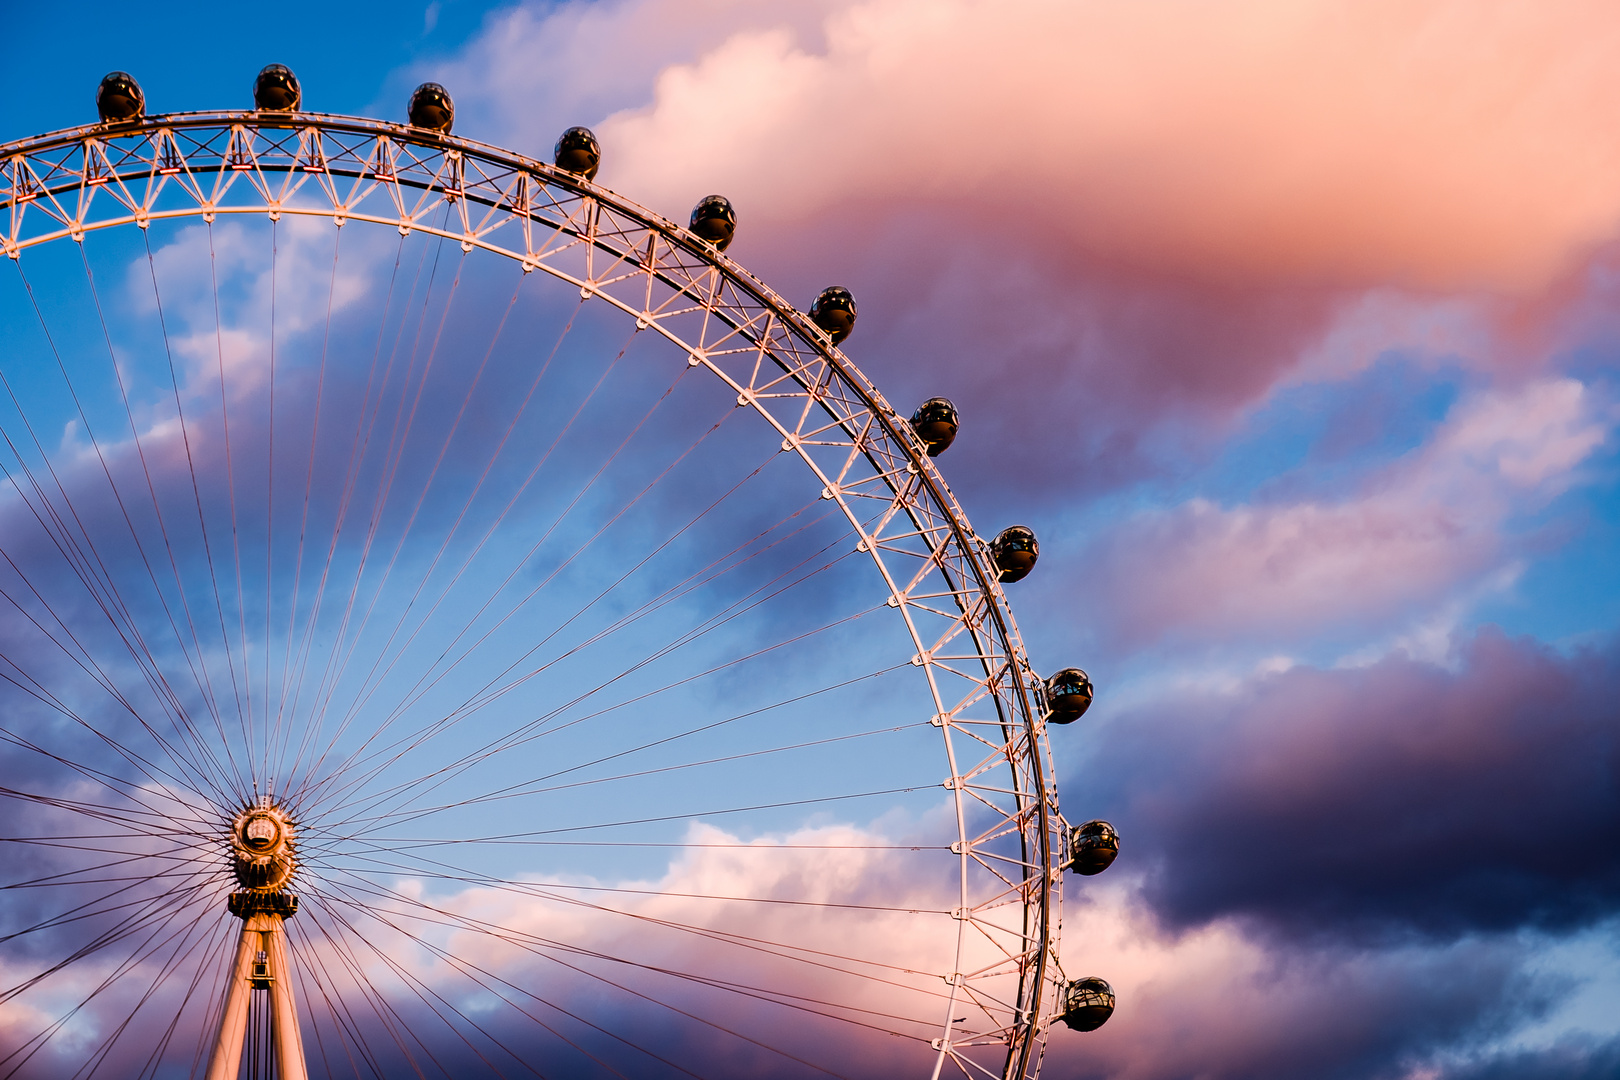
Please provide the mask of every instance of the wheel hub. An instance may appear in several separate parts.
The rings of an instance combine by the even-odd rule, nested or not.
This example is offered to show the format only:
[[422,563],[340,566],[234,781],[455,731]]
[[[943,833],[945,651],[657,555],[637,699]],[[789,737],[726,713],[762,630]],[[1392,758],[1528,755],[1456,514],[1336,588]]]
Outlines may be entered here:
[[290,881],[297,868],[293,823],[285,810],[267,798],[258,804],[244,808],[232,822],[230,842],[233,873],[239,885],[246,890],[258,892],[273,892],[284,888]]

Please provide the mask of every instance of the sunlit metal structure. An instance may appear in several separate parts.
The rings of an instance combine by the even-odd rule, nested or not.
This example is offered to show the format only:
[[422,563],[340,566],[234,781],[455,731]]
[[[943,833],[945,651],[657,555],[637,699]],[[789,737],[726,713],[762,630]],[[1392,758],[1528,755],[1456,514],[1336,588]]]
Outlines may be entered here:
[[236,1080],[241,1069],[254,995],[261,996],[260,1010],[267,1015],[271,1055],[278,1080],[306,1080],[307,1074],[284,932],[284,921],[297,913],[298,897],[289,890],[297,865],[294,826],[285,811],[268,798],[243,809],[231,824],[229,836],[231,866],[240,889],[229,896],[229,911],[243,922],[233,962],[228,970],[217,1032],[210,1048],[205,1080]]
[[[907,420],[838,347],[855,324],[854,297],[838,286],[824,291],[805,314],[725,253],[736,226],[729,202],[706,198],[685,228],[592,183],[602,151],[586,128],[568,129],[550,163],[450,134],[454,109],[444,88],[425,83],[411,98],[410,124],[292,111],[301,105],[296,77],[267,69],[254,91],[260,110],[149,115],[132,79],[110,75],[98,98],[106,121],[0,146],[0,252],[25,261],[33,249],[115,229],[146,229],[161,221],[301,218],[435,237],[548,276],[589,303],[616,309],[643,331],[658,335],[765,424],[824,499],[842,515],[872,565],[881,603],[904,625],[929,691],[928,720],[939,733],[944,787],[954,804],[958,879],[953,968],[943,972],[931,1074],[1034,1078],[1054,1020],[1094,1019],[1102,998],[1082,1004],[1057,963],[1059,911],[1070,828],[1059,811],[1046,725],[1077,715],[1068,697],[1050,718],[1001,585],[1029,574],[1037,554],[1033,532],[1014,526],[989,543],[978,536],[932,459],[957,436],[954,406],[934,398]],[[297,909],[295,824],[284,809],[266,800],[240,807],[228,832],[237,885],[230,906],[242,925],[208,1069],[209,1080],[236,1077],[251,994],[269,995],[282,1080],[305,1076],[282,926]],[[967,944],[993,946],[995,961],[969,968],[963,961]]]

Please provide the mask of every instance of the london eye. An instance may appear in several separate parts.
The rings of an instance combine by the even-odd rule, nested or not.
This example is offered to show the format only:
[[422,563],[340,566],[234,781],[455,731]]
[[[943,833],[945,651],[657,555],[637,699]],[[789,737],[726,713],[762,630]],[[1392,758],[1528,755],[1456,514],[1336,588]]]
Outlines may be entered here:
[[567,129],[546,161],[457,136],[450,91],[424,83],[399,123],[307,112],[294,73],[272,64],[243,111],[152,113],[131,75],[102,81],[97,122],[0,147],[0,335],[0,750],[8,762],[0,849],[0,1077],[899,1076],[1036,1077],[1054,1024],[1091,1031],[1114,1010],[1107,983],[1065,972],[1059,934],[1064,877],[1101,873],[1120,848],[1106,821],[1070,827],[1060,811],[1047,736],[1086,713],[1093,686],[1077,667],[1042,677],[1030,665],[1007,599],[1039,573],[1036,535],[1012,522],[975,532],[936,462],[970,429],[945,397],[895,408],[851,361],[857,298],[834,284],[797,308],[736,262],[747,212],[701,192],[685,225],[662,218],[594,182],[604,149],[586,128]]

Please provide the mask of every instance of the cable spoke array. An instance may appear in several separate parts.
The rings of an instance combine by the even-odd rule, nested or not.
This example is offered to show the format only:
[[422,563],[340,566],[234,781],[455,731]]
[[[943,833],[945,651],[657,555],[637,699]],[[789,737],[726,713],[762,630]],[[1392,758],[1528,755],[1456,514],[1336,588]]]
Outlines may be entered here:
[[[561,170],[484,145],[367,120],[231,113],[177,116],[75,130],[0,148],[1,245],[13,269],[0,290],[0,609],[0,795],[7,809],[0,925],[0,1076],[200,1074],[228,951],[229,822],[245,805],[272,796],[298,821],[300,914],[287,925],[312,1076],[859,1075],[873,1071],[1032,1078],[1054,1009],[1062,824],[1033,675],[990,559],[916,434],[816,325],[727,257],[679,227]],[[250,1015],[248,1053],[268,1061],[267,1018]]]

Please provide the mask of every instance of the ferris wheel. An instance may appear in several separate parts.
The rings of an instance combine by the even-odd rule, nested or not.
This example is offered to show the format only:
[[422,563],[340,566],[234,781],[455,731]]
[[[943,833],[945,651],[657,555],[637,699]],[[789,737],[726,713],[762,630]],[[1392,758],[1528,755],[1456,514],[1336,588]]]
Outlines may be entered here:
[[1106,821],[1070,827],[1059,811],[1047,732],[1084,714],[1093,688],[1079,668],[1040,678],[1029,664],[1003,590],[1036,566],[1035,534],[1018,525],[981,539],[935,465],[959,432],[955,406],[939,397],[899,414],[839,348],[857,321],[854,296],[833,286],[801,313],[727,255],[738,219],[723,196],[702,198],[685,228],[594,184],[602,149],[584,127],[563,133],[550,164],[454,135],[450,94],[426,83],[410,99],[407,124],[305,112],[293,72],[274,64],[258,75],[252,111],[148,115],[136,80],[113,72],[97,92],[100,122],[0,147],[4,272],[0,313],[0,1077],[895,1076],[1035,1077],[1053,1024],[1095,1030],[1115,1007],[1107,982],[1065,975],[1057,947],[1064,874],[1106,870],[1119,846]]

